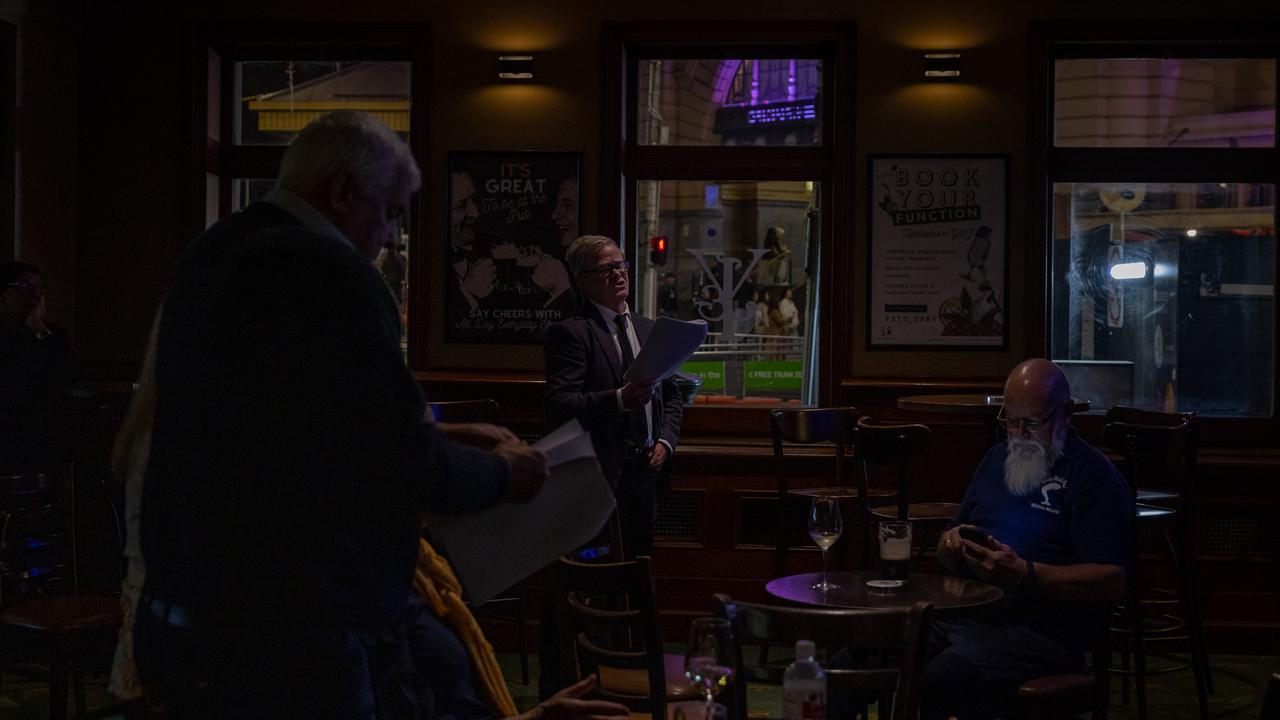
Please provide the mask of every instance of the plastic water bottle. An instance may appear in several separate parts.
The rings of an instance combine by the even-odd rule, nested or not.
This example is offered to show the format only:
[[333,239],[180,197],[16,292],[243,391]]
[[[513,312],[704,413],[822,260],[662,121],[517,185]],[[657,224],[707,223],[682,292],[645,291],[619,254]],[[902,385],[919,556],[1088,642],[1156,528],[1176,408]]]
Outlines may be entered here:
[[797,640],[795,648],[795,660],[785,671],[783,679],[783,720],[826,720],[827,683],[825,673],[820,665],[814,658],[815,646],[811,640]]

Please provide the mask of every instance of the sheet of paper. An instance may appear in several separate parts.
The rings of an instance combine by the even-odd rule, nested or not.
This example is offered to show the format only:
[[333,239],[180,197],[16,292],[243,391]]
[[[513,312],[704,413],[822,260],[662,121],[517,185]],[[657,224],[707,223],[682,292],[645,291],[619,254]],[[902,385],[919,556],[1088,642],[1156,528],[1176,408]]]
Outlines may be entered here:
[[708,333],[708,325],[704,320],[684,321],[661,316],[656,321],[633,364],[624,372],[624,380],[631,382],[649,382],[666,379],[673,375],[679,368],[702,344]]
[[[465,515],[428,515],[427,524],[434,544],[445,553],[472,601],[478,606],[593,538],[606,523],[616,503],[590,444],[590,438],[574,419],[536,444],[548,457],[550,477],[535,497],[524,503],[504,503],[484,511]],[[556,454],[557,462],[551,463],[551,453]]]
[[572,419],[535,443],[534,447],[544,454],[548,467],[552,468],[569,461],[585,457],[595,457],[594,449],[591,443],[590,437],[584,430],[578,420]]

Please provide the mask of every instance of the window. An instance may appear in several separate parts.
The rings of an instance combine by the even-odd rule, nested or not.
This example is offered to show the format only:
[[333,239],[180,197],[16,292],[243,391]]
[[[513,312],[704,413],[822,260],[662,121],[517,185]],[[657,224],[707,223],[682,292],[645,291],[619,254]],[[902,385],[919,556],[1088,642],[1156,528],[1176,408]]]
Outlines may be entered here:
[[812,181],[648,181],[637,182],[638,206],[646,211],[638,218],[637,237],[667,237],[668,257],[663,265],[653,263],[653,253],[641,252],[637,260],[640,295],[637,303],[643,315],[708,321],[710,338],[683,369],[702,378],[702,397],[789,401],[809,400],[805,379],[812,376],[810,347],[815,336],[812,270],[817,259],[820,183]]
[[821,144],[820,108],[822,68],[819,59],[642,59],[638,61],[638,143],[644,145],[721,145],[788,146]]
[[1276,187],[1280,171],[1275,164],[1276,51],[1265,44],[1234,46],[1228,50],[1187,43],[1107,45],[1063,42],[1049,43],[1050,111],[1045,135],[1053,140],[1047,156],[1052,237],[1049,261],[1050,353],[1067,371],[1075,393],[1091,400],[1098,413],[1117,403],[1158,410],[1194,411],[1204,416],[1269,417],[1274,414],[1275,391]]
[[[242,32],[220,28],[218,36],[205,38],[208,60],[205,68],[207,112],[201,147],[205,167],[200,195],[205,201],[195,215],[205,228],[225,215],[264,199],[273,187],[283,153],[296,134],[316,117],[341,108],[367,111],[380,119],[410,144],[419,159],[422,140],[412,126],[422,110],[414,106],[414,59],[423,57],[420,42],[408,29],[395,33],[368,31],[369,39],[362,43],[360,30],[340,34],[319,30],[300,38],[295,31],[277,36],[260,28],[247,28]],[[408,353],[409,255],[419,216],[417,202],[402,222],[399,243],[387,245],[375,261],[401,314],[403,325],[402,345]]]
[[812,404],[831,389],[823,384],[821,310],[834,213],[826,207],[838,194],[832,185],[838,167],[848,167],[845,138],[834,129],[847,126],[851,118],[836,120],[828,74],[850,37],[841,32],[749,27],[694,34],[622,32],[623,123],[619,237],[627,254],[634,259],[633,303],[644,315],[707,321],[709,337],[682,370],[703,380],[696,402],[735,405]]

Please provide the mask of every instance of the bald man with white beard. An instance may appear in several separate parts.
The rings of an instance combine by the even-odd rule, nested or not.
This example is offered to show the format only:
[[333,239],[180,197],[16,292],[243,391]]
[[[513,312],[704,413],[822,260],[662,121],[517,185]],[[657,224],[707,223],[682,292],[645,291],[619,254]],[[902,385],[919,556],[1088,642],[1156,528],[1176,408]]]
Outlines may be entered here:
[[[1006,380],[1001,421],[1007,430],[1007,443],[992,447],[978,466],[961,506],[936,545],[939,562],[954,574],[981,579],[1006,590],[1000,610],[983,616],[935,623],[926,670],[924,718],[983,718],[1000,716],[1019,685],[1030,678],[1081,670],[1088,641],[1102,630],[1107,611],[1123,594],[1132,518],[1129,492],[1123,478],[1103,455],[1079,438],[1070,424],[1071,407],[1068,383],[1059,369],[1046,359],[1032,359],[1019,364]],[[986,541],[977,542],[960,537],[962,528],[977,528]]]

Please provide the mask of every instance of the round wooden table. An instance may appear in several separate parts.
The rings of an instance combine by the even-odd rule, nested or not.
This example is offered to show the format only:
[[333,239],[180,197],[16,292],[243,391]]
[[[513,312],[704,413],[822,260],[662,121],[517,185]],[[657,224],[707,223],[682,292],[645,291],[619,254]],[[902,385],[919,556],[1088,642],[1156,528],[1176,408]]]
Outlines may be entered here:
[[[997,424],[997,417],[1003,405],[1003,395],[969,394],[936,394],[898,397],[897,406],[901,410],[944,414],[982,416],[986,431],[988,446],[1005,441],[1005,434]],[[1073,413],[1087,412],[1090,408],[1090,401],[1071,399]]]
[[999,588],[981,581],[929,573],[913,573],[902,588],[883,590],[866,587],[867,580],[878,580],[881,576],[878,571],[828,572],[828,579],[841,587],[824,592],[811,587],[821,579],[821,573],[805,573],[778,578],[768,582],[765,589],[771,596],[788,602],[805,605],[851,608],[886,608],[909,607],[917,602],[925,601],[933,604],[935,617],[947,618],[969,614],[1000,601],[1004,593]]
[[[898,409],[905,410],[953,414],[963,414],[995,417],[1003,405],[1003,395],[965,394],[932,394],[900,397],[897,401]],[[1087,412],[1090,408],[1090,401],[1072,399],[1072,413]]]
[[102,400],[122,400],[127,402],[137,389],[137,383],[130,381],[117,380],[119,381],[90,381],[74,383],[67,388],[65,392],[66,396],[72,399],[97,401]]

